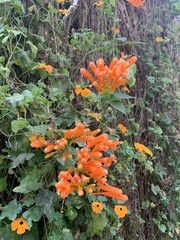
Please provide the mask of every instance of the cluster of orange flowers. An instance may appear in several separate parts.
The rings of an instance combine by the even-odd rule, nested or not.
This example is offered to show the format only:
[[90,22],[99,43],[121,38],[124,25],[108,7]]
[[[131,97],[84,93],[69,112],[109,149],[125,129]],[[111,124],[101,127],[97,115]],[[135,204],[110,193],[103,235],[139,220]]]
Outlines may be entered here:
[[[76,191],[80,197],[84,195],[84,191],[88,194],[92,194],[96,195],[98,194],[114,198],[118,200],[125,201],[128,199],[126,195],[123,195],[121,190],[117,188],[107,185],[107,178],[108,172],[106,168],[111,166],[112,162],[116,162],[116,158],[113,154],[108,157],[103,157],[103,153],[110,149],[115,151],[118,144],[120,144],[119,140],[113,141],[109,140],[107,134],[96,135],[100,133],[100,129],[95,130],[91,133],[89,128],[87,128],[85,124],[78,123],[74,129],[71,129],[66,132],[64,138],[70,138],[72,142],[76,142],[81,141],[85,142],[85,147],[80,149],[76,149],[77,155],[77,163],[74,169],[69,169],[66,171],[61,171],[58,177],[60,180],[56,185],[57,193],[61,195],[62,198],[66,198],[71,193]],[[78,127],[79,131],[75,132]]]
[[113,59],[109,67],[104,64],[104,60],[102,59],[97,60],[96,63],[92,62],[89,63],[89,66],[92,71],[95,75],[96,79],[92,76],[90,72],[83,68],[82,67],[80,71],[82,75],[91,81],[92,85],[93,86],[97,89],[99,93],[109,93],[109,94],[113,93],[115,89],[127,83],[128,83],[127,75],[128,73],[128,68],[137,61],[137,57],[133,57],[128,60],[124,60],[125,57],[123,53],[121,59],[115,58]]
[[[111,186],[107,184],[108,168],[113,164],[111,163],[116,162],[116,157],[112,153],[109,157],[106,151],[111,150],[115,151],[118,145],[122,143],[117,139],[114,141],[108,139],[108,134],[102,133],[100,129],[98,129],[91,131],[85,123],[77,123],[75,127],[71,129],[65,131],[62,138],[56,140],[54,144],[50,141],[46,141],[44,137],[40,135],[36,135],[29,138],[31,143],[31,147],[35,148],[39,148],[43,147],[46,154],[47,154],[45,158],[48,158],[60,151],[62,155],[61,158],[65,161],[67,156],[71,158],[73,157],[68,149],[71,144],[80,142],[84,142],[84,147],[80,149],[76,148],[76,155],[77,161],[74,168],[66,171],[61,171],[58,176],[59,180],[55,185],[57,192],[63,199],[68,197],[72,192],[76,192],[79,196],[83,196],[85,193],[91,195],[101,195],[109,197],[125,202],[129,198],[123,194],[121,189]],[[135,148],[142,154],[144,158],[146,153],[152,156],[152,152],[146,147],[142,144],[138,143],[134,143]],[[127,210],[126,206],[116,205],[114,209],[115,213],[121,218],[122,218],[127,214]],[[102,211],[103,207],[102,203],[94,202],[92,205],[92,210],[97,213],[100,213]],[[118,126],[121,132],[126,136],[126,127],[120,123]],[[15,230],[15,224],[13,228]]]
[[118,144],[120,144],[119,140],[113,141],[108,139],[108,134],[99,134],[101,129],[97,129],[91,132],[87,125],[84,123],[78,123],[74,128],[66,131],[62,139],[58,139],[54,144],[49,141],[45,141],[44,137],[38,135],[30,137],[31,147],[37,148],[44,147],[44,152],[47,154],[46,157],[47,158],[53,155],[60,150],[64,153],[69,153],[71,158],[73,156],[68,152],[67,148],[70,144],[79,142],[80,141],[85,143],[85,147],[80,149],[76,149],[77,157],[77,163],[75,169],[70,169],[66,171],[61,171],[58,177],[60,180],[56,185],[57,193],[61,195],[62,198],[66,198],[72,191],[77,191],[78,195],[80,196],[84,195],[84,191],[89,194],[109,196],[118,200],[125,201],[128,199],[126,195],[123,195],[121,190],[117,188],[107,185],[107,178],[108,172],[106,168],[110,167],[113,162],[116,162],[116,158],[113,154],[108,157],[103,157],[103,153],[110,149],[115,151]]
[[144,1],[140,0],[127,0],[129,3],[136,7],[139,7],[143,5],[144,3]]
[[57,140],[55,144],[45,140],[43,136],[33,136],[29,138],[32,147],[36,148],[45,147],[43,151],[47,154],[46,157],[47,158],[53,155],[60,150],[64,153],[64,152],[68,153],[68,146],[72,144],[80,141],[85,143],[85,147],[80,149],[76,149],[77,157],[77,163],[74,169],[70,169],[66,171],[61,171],[58,177],[60,180],[56,185],[57,193],[61,195],[62,198],[66,198],[72,191],[77,191],[78,195],[80,196],[84,195],[84,191],[89,194],[109,196],[118,200],[125,201],[128,199],[126,195],[123,195],[121,190],[117,188],[107,185],[107,178],[108,172],[106,168],[110,167],[113,162],[116,162],[116,158],[113,154],[108,157],[104,157],[102,154],[110,149],[114,151],[116,150],[116,148],[120,143],[118,139],[115,141],[109,140],[107,134],[99,134],[101,129],[97,129],[91,132],[87,125],[84,123],[78,123],[74,128],[66,131],[62,139]]

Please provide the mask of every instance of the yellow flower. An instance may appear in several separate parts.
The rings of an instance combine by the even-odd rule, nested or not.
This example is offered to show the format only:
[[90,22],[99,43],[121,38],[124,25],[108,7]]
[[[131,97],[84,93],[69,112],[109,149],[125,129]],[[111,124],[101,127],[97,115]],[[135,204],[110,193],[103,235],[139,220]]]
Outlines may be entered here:
[[144,152],[150,155],[151,156],[154,154],[146,147],[142,144],[138,143],[134,143],[135,148],[141,153],[144,158],[145,156]]
[[22,217],[15,219],[11,224],[11,230],[13,231],[17,230],[17,234],[24,234],[27,229],[29,228],[26,220]]
[[96,121],[100,121],[101,115],[103,114],[98,113],[100,114],[96,113],[88,113],[88,116],[94,117],[96,120]]
[[80,93],[82,97],[86,97],[90,95],[91,91],[89,89],[85,88],[81,88],[81,86],[80,85],[76,85],[75,88],[75,92],[78,96]]
[[65,15],[69,14],[68,13],[68,10],[66,9],[59,9],[59,12]]
[[126,206],[118,205],[117,204],[114,208],[115,213],[120,217],[118,218],[124,218],[127,213],[128,213],[127,208]]
[[163,41],[164,40],[160,37],[156,37],[155,41],[158,42],[158,43]]
[[99,213],[103,210],[103,206],[102,202],[93,202],[91,205],[93,211],[98,214]]
[[129,94],[130,92],[130,90],[126,87],[124,87],[120,90],[128,92]]
[[103,5],[105,3],[101,1],[98,1],[93,4],[96,5],[98,7]]
[[126,135],[126,130],[127,130],[125,126],[122,124],[118,124],[118,127],[120,130],[124,135],[125,137]]

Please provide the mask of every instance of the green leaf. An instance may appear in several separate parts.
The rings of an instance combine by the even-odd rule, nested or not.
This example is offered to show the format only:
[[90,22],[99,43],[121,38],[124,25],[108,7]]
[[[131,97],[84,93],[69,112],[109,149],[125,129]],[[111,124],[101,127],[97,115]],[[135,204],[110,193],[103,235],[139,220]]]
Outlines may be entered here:
[[110,4],[114,7],[115,7],[115,0],[110,0]]
[[16,192],[26,194],[30,192],[38,190],[40,187],[41,189],[42,183],[40,182],[38,182],[41,176],[39,171],[35,170],[32,172],[28,173],[28,175],[21,180],[20,185],[14,188],[13,191]]
[[24,99],[24,95],[18,93],[14,93],[12,96],[4,98],[9,102],[10,102],[10,104],[14,107],[15,107]]
[[70,220],[74,220],[77,216],[78,214],[76,209],[70,206],[70,208],[69,206],[67,210],[66,211],[65,216],[67,216]]
[[63,235],[63,240],[74,240],[74,237],[70,230],[71,229],[64,228],[62,229]]
[[41,191],[40,191],[38,195],[37,195],[35,199],[35,203],[39,206],[42,206],[43,211],[46,216],[50,222],[51,221],[54,219],[54,211],[55,213],[53,205],[55,196],[55,193],[52,192],[48,190],[43,190]]
[[119,92],[115,92],[111,95],[114,96],[120,99],[128,99],[135,98],[124,93]]
[[92,221],[92,232],[100,236],[102,235],[102,233],[108,222],[108,220],[105,216],[101,214],[97,214],[93,212],[91,213]]
[[135,45],[139,44],[143,44],[143,45],[147,44],[147,43],[135,41],[126,41],[125,43],[128,45],[133,45],[137,44]]
[[28,55],[28,52],[27,52],[22,49],[18,49],[15,53],[14,51],[13,59],[14,63],[23,69],[25,68],[26,69],[32,68],[35,65],[31,59]]
[[2,212],[0,216],[0,220],[4,219],[6,216],[9,220],[13,221],[12,220],[16,219],[18,214],[22,211],[22,206],[16,199],[10,202],[5,206],[3,207]]
[[43,212],[41,207],[37,206],[34,207],[24,212],[23,215],[24,218],[27,219],[28,223],[28,226],[31,228],[33,222],[38,222],[41,218],[43,216]]
[[128,69],[128,73],[127,77],[128,81],[128,85],[131,87],[134,86],[134,85],[136,81],[135,76],[134,76],[136,72],[136,64],[131,65]]
[[7,183],[7,176],[6,176],[2,178],[0,178],[0,192],[2,192],[6,189]]
[[159,186],[157,184],[156,186],[153,184],[151,184],[151,189],[154,194],[155,195],[156,195],[161,192],[161,190]]
[[124,42],[128,39],[125,37],[120,37],[113,39],[116,40]]
[[116,100],[115,101],[111,101],[110,104],[110,105],[119,111],[125,114],[126,114],[125,107],[124,106],[120,101]]
[[159,224],[161,225],[158,225],[159,230],[164,233],[166,230],[166,226],[163,224]]
[[0,86],[0,93],[7,93],[9,90],[11,86],[9,85],[3,85],[5,86]]
[[23,119],[20,120],[15,120],[11,122],[12,131],[15,133],[19,132],[19,130],[21,130],[26,127],[27,127],[29,123],[27,123],[29,122]]
[[29,127],[30,132],[28,133],[28,137],[33,136],[31,135],[38,134],[45,135],[49,127],[49,125],[41,125],[37,126],[32,126],[34,127],[30,126]]
[[37,224],[33,224],[33,225],[30,230],[31,231],[26,231],[26,232],[23,236],[23,240],[39,240],[39,234],[38,225]]
[[151,174],[154,170],[153,165],[151,161],[146,161],[145,165],[145,169],[149,171]]
[[0,3],[4,3],[9,2],[12,0],[0,0]]
[[30,41],[25,42],[30,45],[31,49],[30,58],[32,59],[36,58],[38,52],[38,48]]
[[32,159],[32,157],[36,154],[32,153],[25,153],[21,154],[13,160],[13,163],[12,168],[16,168],[19,164],[23,164],[25,161],[25,160],[29,161],[28,160]]
[[18,235],[16,231],[12,231],[11,229],[11,225],[9,224],[10,225],[1,226],[0,229],[0,239],[3,240],[22,240],[22,235]]
[[16,12],[20,14],[25,13],[25,11],[23,5],[20,1],[16,0],[11,0],[11,4],[12,3],[14,8]]

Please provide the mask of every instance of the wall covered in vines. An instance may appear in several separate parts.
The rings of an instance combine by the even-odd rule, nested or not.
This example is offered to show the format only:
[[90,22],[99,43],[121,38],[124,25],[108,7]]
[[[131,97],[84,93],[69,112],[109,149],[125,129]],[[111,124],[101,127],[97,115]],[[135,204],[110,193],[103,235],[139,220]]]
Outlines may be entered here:
[[179,47],[180,29],[180,3],[175,0],[106,0],[102,1],[88,0],[34,0],[30,1],[8,0],[0,0],[0,200],[0,239],[5,240],[13,239],[34,240],[108,239],[125,240],[151,240],[178,239],[180,232],[178,215],[179,169],[179,72],[180,51]]

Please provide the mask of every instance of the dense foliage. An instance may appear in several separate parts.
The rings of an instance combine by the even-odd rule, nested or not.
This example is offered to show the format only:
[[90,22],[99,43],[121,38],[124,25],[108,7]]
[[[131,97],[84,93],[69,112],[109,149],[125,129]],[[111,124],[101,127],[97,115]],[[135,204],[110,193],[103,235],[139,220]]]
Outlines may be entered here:
[[[179,116],[178,78],[179,68],[179,22],[180,6],[178,2],[173,0],[152,1],[148,0],[144,2],[140,0],[69,1],[63,0],[41,1],[0,0],[0,137],[0,199],[0,239],[4,240],[29,239],[33,240],[110,239],[124,240],[129,239],[178,239],[180,228],[178,220],[179,164],[178,158]],[[153,23],[149,29],[144,30],[149,23],[153,18]],[[146,20],[145,14],[150,7],[152,8]],[[119,11],[124,12],[121,17]]]

